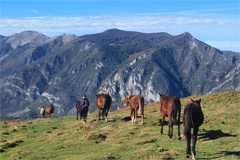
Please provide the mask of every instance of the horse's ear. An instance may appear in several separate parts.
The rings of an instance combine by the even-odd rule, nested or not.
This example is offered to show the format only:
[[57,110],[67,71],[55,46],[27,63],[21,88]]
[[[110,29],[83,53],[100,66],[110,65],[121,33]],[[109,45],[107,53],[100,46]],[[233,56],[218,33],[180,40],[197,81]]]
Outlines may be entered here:
[[199,105],[201,103],[201,99],[199,99],[198,101]]

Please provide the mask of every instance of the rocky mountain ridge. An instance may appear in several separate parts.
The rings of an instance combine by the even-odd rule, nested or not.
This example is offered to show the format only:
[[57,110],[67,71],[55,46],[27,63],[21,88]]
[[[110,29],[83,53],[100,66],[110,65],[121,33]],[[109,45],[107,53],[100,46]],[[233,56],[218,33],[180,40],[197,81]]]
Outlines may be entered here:
[[[144,96],[146,102],[151,102],[159,100],[158,93],[166,92],[167,94],[182,97],[199,94],[205,94],[222,91],[235,90],[240,90],[239,68],[240,64],[240,53],[221,51],[206,44],[196,39],[188,32],[175,36],[165,33],[153,33],[149,34],[137,32],[124,31],[116,29],[112,29],[101,33],[77,37],[73,35],[62,35],[50,38],[39,33],[31,32],[24,34],[19,33],[19,35],[27,35],[32,33],[29,40],[25,37],[21,44],[17,38],[15,43],[12,37],[4,37],[0,39],[1,45],[0,62],[0,81],[1,119],[12,119],[17,118],[26,119],[39,117],[39,111],[41,106],[46,106],[52,103],[56,108],[56,116],[62,116],[75,114],[74,99],[80,99],[83,94],[87,95],[90,101],[90,112],[96,111],[95,100],[95,94],[104,92],[110,94],[113,100],[112,109],[123,108],[123,103],[124,95],[131,94],[140,94]],[[32,45],[33,37],[40,37],[37,44]],[[12,44],[15,44],[15,50]]]

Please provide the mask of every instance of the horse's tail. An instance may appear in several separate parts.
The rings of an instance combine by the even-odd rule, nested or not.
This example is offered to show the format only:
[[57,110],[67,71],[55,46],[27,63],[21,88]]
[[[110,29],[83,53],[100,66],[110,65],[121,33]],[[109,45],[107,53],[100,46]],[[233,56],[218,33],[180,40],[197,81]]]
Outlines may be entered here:
[[112,101],[111,97],[108,95],[105,96],[104,105],[104,110],[109,109]]
[[180,100],[177,98],[176,97],[173,101],[172,108],[172,112],[173,124],[176,124],[177,122],[177,115],[179,116],[181,116],[177,114],[179,113],[177,113],[179,109],[180,111],[181,107]]
[[144,109],[144,98],[143,97],[139,99],[139,112],[138,113],[143,115]]
[[186,136],[187,133],[191,130],[192,118],[192,114],[193,106],[190,104],[184,111],[183,119],[184,123],[184,135]]

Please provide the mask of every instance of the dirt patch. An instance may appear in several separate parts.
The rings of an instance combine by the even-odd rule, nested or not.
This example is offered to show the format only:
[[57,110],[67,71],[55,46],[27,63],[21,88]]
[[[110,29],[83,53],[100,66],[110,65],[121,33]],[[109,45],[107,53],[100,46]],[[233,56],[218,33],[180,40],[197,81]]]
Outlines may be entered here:
[[169,150],[164,147],[160,147],[156,150],[158,150],[158,152],[168,151]]

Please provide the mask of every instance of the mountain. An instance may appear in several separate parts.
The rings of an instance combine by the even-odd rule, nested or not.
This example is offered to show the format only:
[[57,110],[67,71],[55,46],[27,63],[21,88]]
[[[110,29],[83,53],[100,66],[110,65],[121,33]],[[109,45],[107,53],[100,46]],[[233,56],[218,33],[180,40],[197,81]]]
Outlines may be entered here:
[[[169,95],[174,95],[180,97],[199,94],[207,94],[215,92],[233,90],[240,90],[239,76],[240,54],[235,52],[221,51],[206,44],[196,39],[188,32],[175,36],[165,33],[150,33],[150,34],[112,29],[101,33],[77,37],[73,35],[62,35],[50,38],[48,37],[38,45],[31,45],[32,41],[16,48],[10,43],[18,43],[6,41],[11,37],[5,37],[1,42],[1,77],[0,81],[1,119],[11,119],[15,118],[26,119],[39,117],[40,106],[48,106],[51,102],[56,108],[56,116],[62,116],[75,114],[74,100],[81,99],[82,95],[86,94],[90,101],[90,113],[96,110],[95,102],[96,98],[95,94],[104,92],[110,94],[113,100],[112,109],[123,108],[124,95],[131,94],[140,94],[144,96],[146,102],[151,102],[159,100],[158,92],[165,92]],[[11,56],[12,63],[5,59]],[[28,36],[23,38],[28,40]]]

